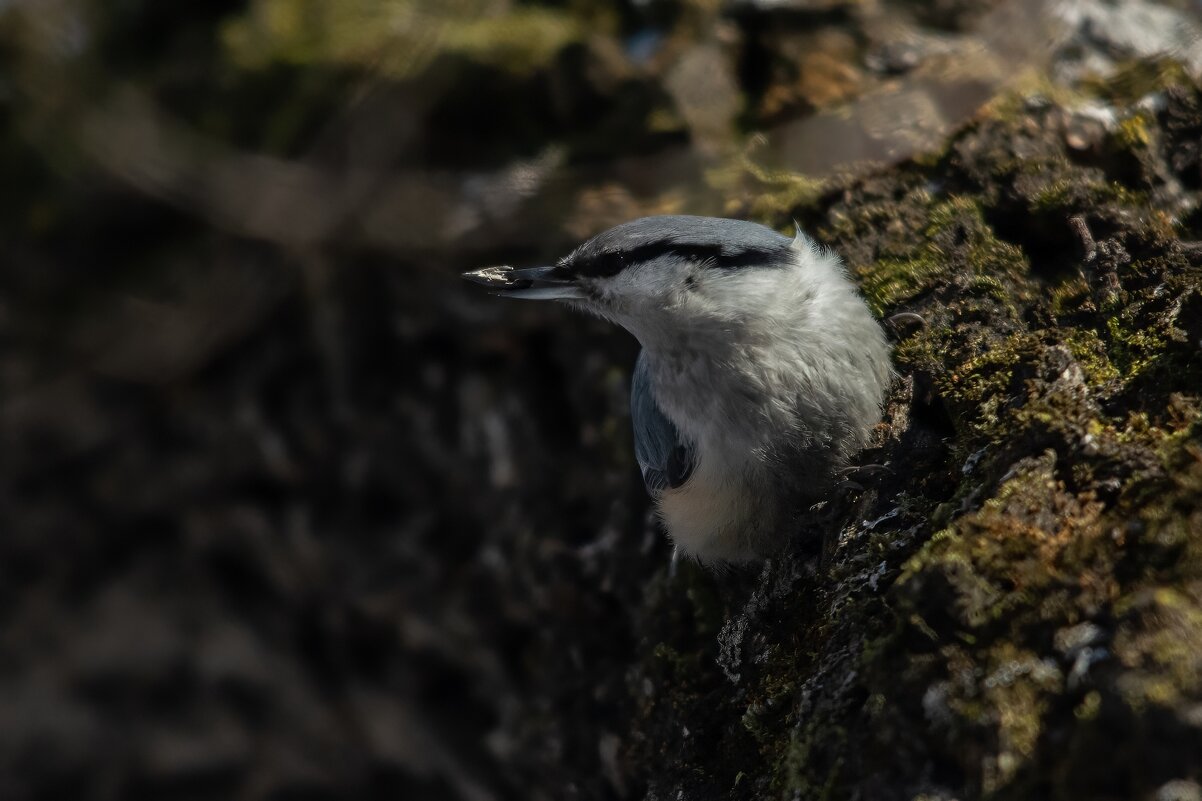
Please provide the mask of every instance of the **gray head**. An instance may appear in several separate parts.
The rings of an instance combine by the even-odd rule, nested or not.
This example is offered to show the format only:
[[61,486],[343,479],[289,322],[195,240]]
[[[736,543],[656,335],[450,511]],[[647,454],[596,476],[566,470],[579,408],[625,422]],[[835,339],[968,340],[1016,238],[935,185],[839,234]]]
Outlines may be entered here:
[[668,326],[683,324],[682,314],[694,315],[699,305],[693,297],[735,282],[745,283],[752,272],[776,269],[791,262],[793,240],[764,226],[740,220],[687,216],[652,216],[621,224],[588,240],[553,266],[523,269],[489,268],[468,273],[463,277],[491,288],[499,295],[518,298],[562,300],[616,322],[635,332],[647,323]]

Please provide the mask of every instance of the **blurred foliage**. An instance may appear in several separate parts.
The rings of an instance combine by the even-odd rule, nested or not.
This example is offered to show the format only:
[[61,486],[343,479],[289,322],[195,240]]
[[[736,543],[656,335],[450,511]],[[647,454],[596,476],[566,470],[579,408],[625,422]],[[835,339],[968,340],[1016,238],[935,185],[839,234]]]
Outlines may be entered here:
[[374,73],[402,79],[420,74],[437,55],[461,56],[494,68],[526,75],[547,64],[564,47],[581,39],[585,25],[596,25],[597,20],[587,20],[561,9],[532,7],[508,8],[507,4],[481,0],[394,0],[385,3],[366,0],[297,3],[293,0],[258,0],[245,15],[222,26],[221,38],[235,62],[244,67],[264,67],[277,59],[296,64],[341,64],[370,69]]

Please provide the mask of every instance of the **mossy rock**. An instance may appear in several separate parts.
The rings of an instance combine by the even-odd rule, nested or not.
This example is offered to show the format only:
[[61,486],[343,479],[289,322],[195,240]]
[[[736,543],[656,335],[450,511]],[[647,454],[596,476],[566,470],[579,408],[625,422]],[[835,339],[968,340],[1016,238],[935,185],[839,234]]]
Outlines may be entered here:
[[[1202,744],[1202,348],[1196,316],[1202,309],[1202,256],[1178,225],[1199,197],[1154,185],[1174,175],[1166,121],[1182,129],[1199,108],[1197,87],[1173,90],[1163,111],[1120,113],[1102,163],[1083,163],[1050,120],[1061,109],[1037,103],[1006,117],[985,117],[955,137],[944,156],[859,179],[820,200],[818,235],[843,253],[875,313],[917,312],[926,324],[897,343],[896,365],[903,376],[880,445],[867,456],[890,470],[834,506],[837,535],[803,524],[797,549],[774,560],[756,577],[693,575],[726,601],[727,619],[716,644],[655,622],[643,626],[645,662],[632,675],[649,677],[661,649],[701,648],[703,678],[659,685],[634,716],[632,756],[656,798],[1152,798],[1158,789],[1198,780]],[[671,725],[695,731],[666,750],[647,750],[645,734]]]

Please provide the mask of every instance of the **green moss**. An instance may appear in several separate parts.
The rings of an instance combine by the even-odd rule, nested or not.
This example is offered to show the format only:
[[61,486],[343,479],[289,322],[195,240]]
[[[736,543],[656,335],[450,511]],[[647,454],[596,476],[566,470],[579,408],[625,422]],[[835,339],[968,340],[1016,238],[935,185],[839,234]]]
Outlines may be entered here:
[[1000,93],[983,106],[977,114],[983,118],[1008,123],[1021,122],[1030,113],[1029,102],[1033,97],[1042,98],[1048,102],[1063,107],[1070,107],[1090,98],[1088,94],[1052,80],[1042,71],[1029,71],[1019,76],[1010,86],[1008,90]]
[[[1101,506],[1088,495],[1077,497],[1068,494],[1055,474],[1056,456],[1050,451],[1037,458],[1026,460],[1021,472],[1000,485],[995,495],[986,501],[979,510],[956,519],[947,535],[933,539],[906,564],[900,583],[905,586],[934,571],[956,587],[959,600],[957,620],[969,628],[983,626],[1032,603],[1037,593],[1060,581],[1063,562],[1075,554],[1074,548],[1089,538],[1101,536],[1098,523]],[[1065,566],[1066,576],[1080,570],[1081,565]]]
[[1105,342],[1090,328],[1076,328],[1067,332],[1064,342],[1083,371],[1089,384],[1096,386],[1116,380],[1120,375],[1120,371],[1110,362]]
[[1095,310],[1087,279],[1082,275],[1078,275],[1068,280],[1062,281],[1052,288],[1049,307],[1052,314],[1059,318],[1085,311],[1086,312]]
[[1152,93],[1163,91],[1173,86],[1191,87],[1194,83],[1187,69],[1179,62],[1169,58],[1134,60],[1119,66],[1116,72],[1103,78],[1085,78],[1082,82],[1082,89],[1095,97],[1120,106],[1132,105]]
[[222,29],[222,40],[234,63],[250,68],[265,67],[275,59],[302,65],[330,63],[368,68],[400,79],[418,74],[440,53],[452,53],[514,74],[526,74],[549,64],[555,53],[586,35],[579,18],[565,11],[547,8],[517,7],[505,13],[481,16],[467,12],[461,3],[419,3],[412,0],[338,0],[332,3],[309,0],[258,0],[252,13],[231,19]]
[[1056,179],[1035,193],[1028,204],[1032,213],[1044,215],[1076,212],[1108,204],[1126,207],[1146,207],[1148,203],[1145,193],[1132,190],[1118,182],[1087,178],[1078,174],[1068,174],[1063,177]]
[[518,7],[499,18],[482,18],[464,19],[447,26],[443,44],[450,52],[458,52],[474,60],[517,74],[527,74],[549,63],[552,57],[567,45],[582,38],[583,32],[574,18],[566,13],[546,8],[526,8]]
[[1147,592],[1138,594],[1118,604],[1116,610],[1123,617],[1114,645],[1117,656],[1130,670],[1121,687],[1125,702],[1139,709],[1152,705],[1171,707],[1198,695],[1202,688],[1202,655],[1196,645],[1202,641],[1202,603],[1195,595],[1170,586],[1161,586]]
[[1106,320],[1108,354],[1110,359],[1123,376],[1127,378],[1133,377],[1150,368],[1162,354],[1166,344],[1162,335],[1156,331],[1140,324],[1134,318],[1129,308]]
[[962,403],[978,404],[1001,395],[1012,382],[1014,368],[1035,345],[1033,337],[1026,333],[1018,333],[998,342],[991,348],[961,364],[956,371],[948,374],[946,386],[948,393],[954,395]]
[[816,801],[825,801],[832,798],[842,767],[842,760],[838,760],[822,775],[814,774],[814,753],[819,750],[839,752],[847,743],[847,733],[845,729],[828,721],[806,721],[800,729],[793,733],[780,768],[784,781],[781,790],[782,797],[812,799]]
[[1017,647],[1011,643],[1000,643],[989,651],[988,672],[980,683],[981,699],[976,706],[974,718],[992,723],[998,734],[998,748],[987,767],[983,789],[989,794],[1013,782],[1019,772],[1034,755],[1043,729],[1043,721],[1050,699],[1060,690],[1063,678],[1055,665],[1040,659],[1037,654]]
[[983,208],[979,202],[965,197],[953,197],[933,204],[927,211],[927,221],[921,237],[904,257],[884,257],[858,271],[865,297],[875,312],[883,315],[958,275],[966,277],[970,290],[1005,302],[1012,300],[1003,280],[1028,273],[1026,260],[1019,248],[996,237],[984,218]]
[[[828,186],[828,181],[785,170],[769,169],[756,161],[754,154],[762,139],[753,139],[751,145],[721,166],[707,171],[706,180],[710,187],[718,193],[728,198],[750,198],[750,201],[736,201],[728,211],[763,220],[789,218],[798,209],[812,204]],[[789,220],[787,235],[793,235],[792,221]]]
[[903,260],[883,259],[874,264],[861,283],[862,290],[872,310],[879,316],[884,316],[918,294],[947,272],[947,265],[932,256]]
[[1113,132],[1112,137],[1114,144],[1121,149],[1132,150],[1149,147],[1152,141],[1151,126],[1154,122],[1148,112],[1140,111],[1121,119]]
[[[919,370],[930,374],[942,399],[962,431],[991,439],[1003,433],[1012,422],[1004,413],[1014,394],[1025,391],[1016,382],[1016,371],[1020,365],[1035,361],[1043,346],[1038,337],[1028,332],[1018,332],[997,340],[982,333],[966,334],[953,328],[925,330],[899,345],[895,353],[895,361],[907,369]],[[962,444],[971,449],[979,447],[972,439]]]
[[[1102,716],[1107,697],[1120,699],[1130,715],[1144,716],[1193,704],[1202,694],[1202,612],[1202,548],[1188,532],[1202,525],[1202,446],[1193,440],[1177,440],[1168,459],[1170,486],[1155,478],[1143,490],[1134,485],[1112,511],[1088,493],[1070,492],[1057,477],[1058,460],[1054,452],[1019,462],[978,510],[959,516],[950,528],[933,536],[907,563],[895,588],[899,613],[908,617],[902,632],[863,650],[862,671],[879,676],[888,692],[898,692],[898,682],[937,689],[937,705],[925,707],[955,744],[953,752],[965,756],[964,741],[978,742],[985,731],[991,746],[975,755],[983,793],[1008,798],[1031,797],[1028,776],[1050,729],[1068,725],[1061,707],[1066,678],[1057,660],[1019,644],[1039,641],[1037,632],[1049,626],[1067,627],[1099,617],[1116,616],[1118,628],[1111,647],[1120,670],[1116,682],[1086,693],[1067,716],[1080,725]],[[1145,548],[1144,542],[1176,554],[1161,569],[1121,586],[1118,566]],[[1151,507],[1143,506],[1146,528],[1117,527],[1150,492],[1159,500]],[[1119,437],[1135,443],[1155,435],[1155,428],[1132,420]],[[917,651],[893,665],[902,642]],[[1061,760],[1073,760],[1072,751],[1061,754]]]

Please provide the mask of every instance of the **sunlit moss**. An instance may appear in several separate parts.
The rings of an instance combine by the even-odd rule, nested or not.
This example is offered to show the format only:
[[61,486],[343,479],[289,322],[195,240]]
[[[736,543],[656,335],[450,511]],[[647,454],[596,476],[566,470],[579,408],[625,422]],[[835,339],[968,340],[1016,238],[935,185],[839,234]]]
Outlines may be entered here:
[[1116,654],[1131,671],[1124,678],[1122,687],[1126,701],[1136,706],[1153,705],[1170,706],[1202,691],[1202,655],[1196,645],[1202,641],[1202,603],[1193,595],[1172,587],[1162,586],[1148,593],[1134,596],[1117,605],[1117,611],[1124,617],[1114,644]]
[[862,289],[870,305],[877,314],[885,315],[942,280],[948,280],[965,267],[969,270],[968,286],[1004,301],[1008,300],[1008,293],[1000,279],[1026,273],[1027,267],[1022,251],[1012,244],[999,240],[985,222],[980,202],[964,197],[953,197],[934,204],[928,211],[927,222],[921,239],[906,258],[882,258],[860,270]]
[[1150,126],[1152,122],[1149,114],[1141,111],[1122,118],[1119,122],[1114,133],[1115,142],[1120,148],[1131,149],[1146,147],[1151,144],[1151,137]]
[[1063,282],[1052,288],[1050,298],[1050,310],[1055,316],[1060,317],[1086,310],[1092,310],[1093,303],[1088,282],[1083,273]]
[[1188,70],[1180,62],[1169,58],[1131,60],[1118,66],[1115,71],[1103,77],[1085,76],[1081,83],[1082,90],[1117,105],[1131,105],[1153,93],[1162,91],[1172,86],[1192,86],[1193,82]]
[[995,723],[999,735],[998,750],[984,788],[988,793],[1011,783],[1020,769],[1034,756],[1043,727],[1043,718],[1050,700],[1060,690],[1062,677],[1054,663],[1045,662],[1032,652],[1021,649],[1010,643],[1001,643],[990,651],[991,671],[982,679],[983,703],[989,719]]
[[721,166],[707,171],[706,179],[711,188],[731,199],[735,206],[728,210],[732,212],[745,210],[752,218],[770,220],[779,218],[797,208],[811,203],[821,195],[829,182],[786,170],[775,170],[765,167],[754,158],[760,142],[753,139],[751,145],[730,158]]
[[1028,113],[1031,98],[1040,98],[1045,102],[1063,107],[1070,107],[1080,104],[1089,98],[1088,94],[1064,83],[1055,81],[1043,70],[1025,70],[1010,81],[1008,87],[984,104],[978,112],[978,117],[996,120],[1009,121]]
[[448,26],[443,44],[449,51],[462,54],[482,63],[517,73],[526,73],[546,64],[553,55],[569,44],[581,38],[582,32],[573,16],[551,10],[527,7],[517,9],[498,19],[475,19]]
[[417,74],[440,52],[458,55],[508,72],[527,73],[548,63],[559,50],[585,35],[580,16],[552,8],[521,6],[497,15],[481,0],[331,0],[257,0],[249,12],[228,22],[222,32],[223,43],[236,62],[248,67],[261,67],[276,59],[298,64],[327,63],[361,67],[400,78]]
[[1147,202],[1146,196],[1142,193],[1134,191],[1115,181],[1088,180],[1077,174],[1055,180],[1035,195],[1030,203],[1032,212],[1043,214],[1068,210],[1075,210],[1084,205],[1094,206],[1108,204],[1137,207],[1145,206]]
[[1066,333],[1065,343],[1085,374],[1087,381],[1092,385],[1097,385],[1112,381],[1120,377],[1120,372],[1110,361],[1105,344],[1094,330],[1087,328],[1075,328]]
[[1111,360],[1123,375],[1130,377],[1137,375],[1150,367],[1160,356],[1164,350],[1165,340],[1159,332],[1146,327],[1134,326],[1121,313],[1106,320],[1108,339],[1108,349]]
[[995,495],[977,511],[955,520],[949,535],[931,540],[907,565],[901,581],[910,582],[932,570],[940,571],[961,589],[961,619],[969,625],[981,625],[1030,602],[1033,592],[1058,581],[1063,559],[1071,557],[1083,540],[1102,536],[1099,518],[1103,507],[1092,498],[1069,495],[1055,475],[1055,455],[1049,451],[1040,457],[1029,459],[1022,471],[1000,485]]
[[915,296],[935,279],[946,274],[949,267],[936,257],[928,255],[923,257],[903,260],[883,259],[876,262],[863,278],[861,288],[873,311],[879,316],[884,316],[899,305]]

